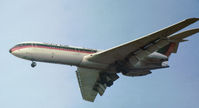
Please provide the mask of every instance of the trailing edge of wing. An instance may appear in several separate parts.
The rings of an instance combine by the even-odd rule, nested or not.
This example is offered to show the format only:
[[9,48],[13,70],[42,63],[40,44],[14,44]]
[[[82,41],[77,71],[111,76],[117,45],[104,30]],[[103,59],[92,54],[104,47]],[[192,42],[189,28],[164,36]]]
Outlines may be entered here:
[[[173,25],[166,28],[153,33],[135,40],[118,46],[104,51],[93,54],[89,56],[88,55],[88,60],[96,62],[108,64],[112,63],[117,60],[122,60],[131,53],[140,49],[150,44],[151,43],[156,42],[157,40],[166,38],[172,34],[182,29],[199,20],[199,18],[190,18]],[[145,56],[148,54],[144,55]]]

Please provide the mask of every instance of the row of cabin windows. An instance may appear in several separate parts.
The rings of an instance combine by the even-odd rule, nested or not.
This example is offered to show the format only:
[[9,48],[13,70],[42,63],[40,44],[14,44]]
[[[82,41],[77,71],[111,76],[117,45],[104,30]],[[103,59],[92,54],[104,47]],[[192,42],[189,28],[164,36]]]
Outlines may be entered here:
[[97,50],[81,49],[79,48],[74,48],[63,46],[50,45],[40,44],[24,43],[22,44],[16,45],[16,47],[21,46],[42,46],[54,48],[65,49],[67,49],[79,51],[84,51],[93,52],[97,52]]

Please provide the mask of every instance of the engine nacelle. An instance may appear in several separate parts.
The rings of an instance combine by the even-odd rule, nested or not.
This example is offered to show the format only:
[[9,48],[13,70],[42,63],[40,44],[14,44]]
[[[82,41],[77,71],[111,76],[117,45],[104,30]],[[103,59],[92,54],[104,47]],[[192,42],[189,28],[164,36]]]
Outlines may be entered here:
[[130,64],[126,67],[131,68],[137,68],[142,69],[140,68],[150,69],[148,70],[152,69],[164,67],[168,67],[168,65],[166,66],[161,64],[164,62],[168,61],[168,57],[164,55],[157,52],[155,52],[151,54],[141,60],[137,60],[136,62],[135,58],[131,57],[133,58],[130,58],[129,63]]
[[168,61],[168,57],[164,55],[157,52],[155,52],[151,54],[146,57],[145,57],[143,61],[155,63],[160,63],[161,62]]
[[138,71],[130,71],[126,73],[123,73],[123,75],[128,76],[133,76],[131,77],[138,76],[144,76],[152,73],[152,72],[148,70],[144,71],[140,71],[142,70]]

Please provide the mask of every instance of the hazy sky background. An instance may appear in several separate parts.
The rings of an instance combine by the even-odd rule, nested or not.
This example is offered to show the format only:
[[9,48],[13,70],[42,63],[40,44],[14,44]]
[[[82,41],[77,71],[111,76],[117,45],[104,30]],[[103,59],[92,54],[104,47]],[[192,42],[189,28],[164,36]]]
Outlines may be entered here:
[[[199,52],[199,33],[190,37],[188,42],[181,44],[179,48],[178,53],[171,56],[169,63],[171,67],[167,69],[163,69],[152,71],[153,73],[147,76],[141,77],[127,77],[120,75],[120,79],[117,80],[112,87],[107,89],[105,93],[102,97],[98,95],[94,103],[87,102],[82,99],[75,73],[76,67],[72,67],[64,65],[40,63],[34,69],[30,67],[31,62],[17,58],[9,53],[9,49],[18,43],[25,41],[35,41],[77,46],[98,49],[106,49],[132,40],[170,25],[191,17],[199,17],[199,0],[112,0],[0,0],[0,47],[1,51],[0,92],[0,108],[111,108],[195,108],[199,107]],[[195,28],[199,28],[199,22],[198,22],[185,29]]]

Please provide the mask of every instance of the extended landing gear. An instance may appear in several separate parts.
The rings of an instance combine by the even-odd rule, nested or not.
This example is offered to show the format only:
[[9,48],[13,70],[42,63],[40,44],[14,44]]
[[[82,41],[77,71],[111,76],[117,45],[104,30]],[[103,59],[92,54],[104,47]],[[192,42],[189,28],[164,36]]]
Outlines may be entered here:
[[113,85],[113,81],[109,81],[105,83],[107,84],[106,85],[109,87],[111,87]]
[[101,82],[102,84],[106,84],[108,87],[112,86],[114,81],[118,79],[120,77],[116,74],[109,74],[103,73],[99,76],[101,77]]
[[32,61],[31,66],[33,68],[37,65],[36,62]]

